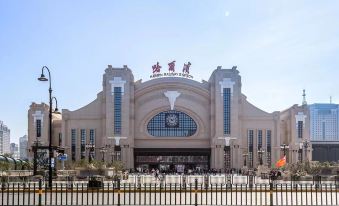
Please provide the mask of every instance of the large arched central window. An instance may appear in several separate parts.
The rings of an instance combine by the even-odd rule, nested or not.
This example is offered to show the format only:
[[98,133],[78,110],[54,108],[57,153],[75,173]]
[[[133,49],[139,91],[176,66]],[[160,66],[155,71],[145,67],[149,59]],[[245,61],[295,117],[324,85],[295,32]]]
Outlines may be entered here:
[[191,136],[196,133],[197,129],[197,125],[193,119],[185,113],[179,111],[172,110],[168,111],[162,112],[156,115],[148,122],[147,129],[149,134],[153,136],[164,137],[186,137]]

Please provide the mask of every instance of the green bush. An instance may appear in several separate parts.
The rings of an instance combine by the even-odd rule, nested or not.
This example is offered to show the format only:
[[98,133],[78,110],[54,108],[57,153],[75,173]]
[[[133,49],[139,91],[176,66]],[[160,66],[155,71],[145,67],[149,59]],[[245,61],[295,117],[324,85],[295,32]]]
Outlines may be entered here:
[[9,170],[10,170],[11,167],[10,163],[4,161],[0,161],[0,171],[3,172]]

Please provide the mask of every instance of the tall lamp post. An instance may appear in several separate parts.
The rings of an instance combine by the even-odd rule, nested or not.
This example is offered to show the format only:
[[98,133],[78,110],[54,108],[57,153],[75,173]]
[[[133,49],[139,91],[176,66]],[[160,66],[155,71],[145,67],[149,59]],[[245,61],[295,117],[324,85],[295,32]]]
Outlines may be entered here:
[[85,147],[88,151],[89,149],[89,163],[91,163],[93,159],[93,155],[95,147],[95,145],[91,143],[90,144],[86,144]]
[[105,154],[107,151],[106,147],[101,147],[103,148],[100,148],[99,152],[102,153],[102,162],[106,161],[105,160]]
[[[114,136],[112,137],[106,137],[109,139],[114,139],[115,141],[114,148],[114,152],[115,160],[117,161],[121,161],[121,151],[120,140],[128,139],[126,138],[128,137]],[[113,164],[113,161],[112,162]]]
[[[52,162],[53,158],[52,139],[52,101],[53,99],[57,100],[56,99],[55,97],[52,98],[51,75],[50,71],[47,66],[43,66],[41,76],[37,79],[40,81],[49,81],[49,121],[49,131],[48,135],[49,139],[49,144],[48,148],[49,152],[49,177],[48,182],[49,187],[52,187]],[[49,78],[46,78],[44,74],[44,70],[45,68],[48,72]],[[58,111],[56,106],[56,112]]]
[[298,155],[298,161],[303,162],[303,143],[301,142],[300,141],[299,146],[297,151]]
[[283,152],[284,156],[286,156],[286,152],[289,148],[289,145],[283,144],[279,146],[281,147],[280,148]]
[[114,159],[115,153],[116,152],[112,151],[110,152],[111,158],[111,163],[113,164],[115,157]]
[[36,142],[32,144],[35,144],[32,146],[33,156],[33,175],[37,175],[37,167],[38,169],[37,161],[37,157],[38,147],[40,144],[40,142],[38,138],[34,141]]
[[230,142],[231,140],[235,140],[238,138],[234,137],[218,137],[218,139],[223,140],[225,141],[224,152],[224,158],[228,156],[229,158],[229,163],[227,159],[224,159],[224,165],[225,173],[227,169],[231,169],[232,156],[231,155],[231,146]]
[[263,165],[263,154],[265,151],[265,149],[264,151],[261,147],[258,151],[259,161],[259,165]]
[[303,141],[303,145],[305,149],[305,161],[308,161],[307,152],[307,151],[310,146],[310,141],[306,139]]
[[248,153],[243,153],[242,155],[244,158],[244,167],[247,167],[247,161]]

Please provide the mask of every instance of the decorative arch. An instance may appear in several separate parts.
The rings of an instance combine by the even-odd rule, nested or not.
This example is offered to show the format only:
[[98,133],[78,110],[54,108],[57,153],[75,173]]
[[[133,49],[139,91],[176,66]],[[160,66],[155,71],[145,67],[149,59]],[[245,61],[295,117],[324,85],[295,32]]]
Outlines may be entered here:
[[150,121],[147,124],[147,129],[148,133],[152,136],[159,137],[186,137],[193,136],[197,131],[197,124],[193,119],[193,118],[183,112],[175,110],[167,110],[169,111],[164,111],[159,113],[152,117]]

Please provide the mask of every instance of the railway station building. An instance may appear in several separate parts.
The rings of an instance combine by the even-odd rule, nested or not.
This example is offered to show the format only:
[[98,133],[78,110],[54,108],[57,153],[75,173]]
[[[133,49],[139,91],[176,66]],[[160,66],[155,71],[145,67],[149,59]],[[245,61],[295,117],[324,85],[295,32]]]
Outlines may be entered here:
[[[102,81],[102,89],[94,100],[87,105],[74,111],[63,109],[61,114],[53,114],[53,145],[64,147],[69,159],[74,161],[86,158],[93,158],[107,162],[121,160],[127,169],[134,169],[143,170],[155,168],[166,171],[205,170],[211,169],[222,170],[247,168],[256,168],[261,164],[270,167],[286,153],[287,162],[311,160],[310,129],[309,113],[306,105],[294,105],[282,111],[277,111],[270,113],[263,111],[248,101],[246,96],[242,92],[242,81],[237,68],[224,69],[220,66],[212,72],[208,80],[200,82],[193,80],[190,74],[172,71],[163,73],[153,74],[149,81],[135,80],[132,70],[126,66],[119,68],[114,68],[109,64],[104,73]],[[48,116],[49,106],[44,103],[32,103],[28,111],[28,127],[29,145],[33,145],[38,139],[41,144],[48,145]]]

